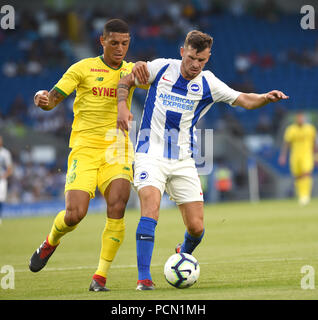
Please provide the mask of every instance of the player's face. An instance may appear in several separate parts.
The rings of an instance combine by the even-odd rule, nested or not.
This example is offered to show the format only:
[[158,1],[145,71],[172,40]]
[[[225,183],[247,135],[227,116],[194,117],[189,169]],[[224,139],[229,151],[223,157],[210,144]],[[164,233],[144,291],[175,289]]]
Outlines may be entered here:
[[130,37],[128,33],[124,33],[110,32],[110,33],[100,37],[100,42],[103,47],[104,51],[104,60],[109,66],[117,68],[122,62],[126,55],[129,45],[130,41]]
[[300,113],[296,115],[296,123],[299,125],[303,125],[305,121],[305,117],[304,114]]
[[197,75],[199,75],[204,68],[206,63],[207,63],[211,54],[210,52],[210,48],[207,48],[202,51],[198,53],[196,48],[195,50],[190,46],[184,48],[183,47],[180,49],[180,53],[182,57],[181,72],[185,79],[190,80],[194,79]]

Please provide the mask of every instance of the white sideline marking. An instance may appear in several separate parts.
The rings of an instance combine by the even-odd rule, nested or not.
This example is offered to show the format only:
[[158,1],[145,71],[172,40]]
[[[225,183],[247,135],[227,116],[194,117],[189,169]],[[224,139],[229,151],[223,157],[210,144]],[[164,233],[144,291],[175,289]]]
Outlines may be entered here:
[[[224,264],[235,263],[247,263],[268,262],[280,262],[297,261],[308,260],[308,258],[304,258],[297,257],[293,258],[273,258],[261,259],[247,260],[219,261],[213,262],[215,263],[200,262],[200,265]],[[45,271],[70,271],[75,270],[92,269],[96,269],[98,265],[93,265],[95,266],[83,266],[63,267],[59,267],[55,268],[45,267],[42,272]],[[137,268],[137,265],[114,265],[113,264],[112,269],[133,268]],[[26,268],[25,268],[23,269],[15,269],[15,272],[26,272],[30,270]],[[159,267],[163,266],[163,264],[152,264],[152,267]]]

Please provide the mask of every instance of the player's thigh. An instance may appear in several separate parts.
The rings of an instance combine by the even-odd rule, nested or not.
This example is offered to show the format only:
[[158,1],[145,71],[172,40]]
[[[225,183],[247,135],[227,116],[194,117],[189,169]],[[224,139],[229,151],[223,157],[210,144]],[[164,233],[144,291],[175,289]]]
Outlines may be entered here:
[[300,161],[300,170],[302,175],[306,175],[311,174],[314,168],[314,161],[313,156],[308,155],[303,157],[302,158]]
[[290,168],[290,170],[293,176],[296,178],[302,174],[300,163],[299,159],[294,157],[291,157],[290,160],[290,164],[289,162]]
[[134,186],[138,193],[142,188],[150,186],[157,188],[160,191],[161,197],[163,194],[166,186],[168,169],[166,163],[159,160],[146,154],[137,153],[135,157],[134,174]]
[[85,147],[76,147],[70,152],[68,159],[68,168],[66,178],[65,188],[65,192],[72,190],[80,190],[89,193],[90,198],[95,198],[95,191],[97,184],[97,177],[98,169],[100,165],[100,149]]
[[97,178],[97,182],[98,188],[101,193],[101,194],[105,196],[105,193],[108,188],[112,183],[114,180],[121,179],[127,180],[127,184],[133,181],[133,172],[131,163],[121,164],[117,163],[111,164],[107,163],[103,163],[103,165],[99,168]]
[[197,236],[201,235],[204,229],[204,208],[203,201],[196,201],[194,202],[189,202],[179,205],[179,208],[181,212],[184,223],[188,231],[191,235]]
[[188,160],[184,160],[177,163],[176,167],[171,169],[172,171],[172,175],[169,179],[166,186],[166,190],[172,200],[176,202],[177,206],[185,203],[192,202],[203,201],[203,194],[200,179],[197,170],[193,161],[189,159]]

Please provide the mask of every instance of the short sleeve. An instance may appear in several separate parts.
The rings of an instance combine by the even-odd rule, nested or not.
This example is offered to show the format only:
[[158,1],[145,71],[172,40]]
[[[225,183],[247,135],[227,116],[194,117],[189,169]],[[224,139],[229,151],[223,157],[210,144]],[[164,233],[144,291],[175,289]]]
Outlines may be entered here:
[[158,72],[160,71],[162,67],[169,63],[169,61],[168,59],[160,58],[162,59],[157,59],[150,62],[148,60],[147,65],[147,66],[149,74],[148,83],[147,85],[140,85],[140,84],[137,79],[136,77],[135,79],[135,85],[139,88],[145,89],[149,89],[149,84],[153,83],[156,77]]
[[147,62],[147,65],[150,76],[149,77],[148,83],[150,83],[151,84],[155,79],[157,75],[157,74],[161,69],[161,68],[169,63],[169,61],[170,60],[161,58],[162,59],[157,59],[150,62]]
[[65,97],[71,94],[77,87],[80,83],[83,77],[83,73],[81,69],[82,64],[81,61],[79,61],[71,66],[64,74],[62,77],[54,87],[54,89],[58,91],[60,93]]
[[233,106],[233,104],[238,97],[238,96],[242,93],[231,88],[226,84],[210,72],[207,75],[207,79],[210,87],[211,89],[212,99],[213,97],[214,102],[223,102]]

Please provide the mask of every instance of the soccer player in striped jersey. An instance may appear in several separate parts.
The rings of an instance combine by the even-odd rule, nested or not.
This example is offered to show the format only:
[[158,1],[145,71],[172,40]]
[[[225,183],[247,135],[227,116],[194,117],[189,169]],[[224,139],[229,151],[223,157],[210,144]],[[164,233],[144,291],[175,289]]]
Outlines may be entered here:
[[[195,126],[197,122],[211,107],[215,102],[224,102],[232,106],[241,106],[246,109],[254,109],[264,106],[269,103],[288,98],[282,91],[274,90],[264,94],[246,93],[241,93],[230,88],[210,71],[202,71],[210,57],[213,40],[210,36],[199,31],[194,30],[187,34],[184,45],[180,51],[182,60],[166,59],[159,59],[146,63],[140,63],[136,72],[149,72],[148,82],[150,85],[145,104],[136,146],[135,161],[134,184],[138,192],[141,208],[141,216],[136,233],[138,275],[137,290],[154,290],[150,269],[150,265],[154,244],[155,230],[159,216],[160,201],[165,189],[170,197],[179,207],[186,229],[183,243],[178,247],[177,251],[191,254],[202,239],[204,234],[203,211],[203,195],[198,174],[193,156],[195,152]],[[118,87],[118,115],[117,126],[122,130],[127,130],[132,116],[126,102],[130,88],[137,83],[132,74],[120,80]]]
[[[134,64],[124,61],[130,42],[130,36],[127,23],[119,19],[108,20],[105,25],[103,34],[100,38],[100,42],[103,48],[103,55],[95,57],[84,59],[71,66],[50,92],[44,90],[37,92],[34,98],[35,104],[44,110],[51,110],[76,89],[76,96],[73,109],[74,113],[74,119],[69,144],[71,150],[68,160],[68,168],[65,187],[65,209],[58,213],[53,223],[51,230],[43,244],[36,250],[31,258],[29,266],[31,271],[38,272],[43,268],[65,234],[74,230],[87,213],[90,199],[94,198],[96,186],[107,201],[107,216],[105,228],[102,235],[102,242],[99,263],[89,288],[90,291],[109,291],[105,286],[108,270],[124,238],[125,229],[124,214],[126,206],[130,193],[130,183],[133,177],[132,173],[133,147],[128,136],[118,135],[116,127],[117,115],[117,85],[120,78],[132,72]],[[133,89],[127,100],[127,105],[131,108]]]

